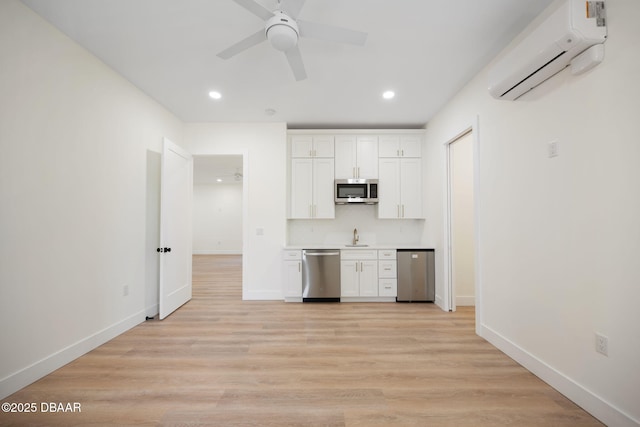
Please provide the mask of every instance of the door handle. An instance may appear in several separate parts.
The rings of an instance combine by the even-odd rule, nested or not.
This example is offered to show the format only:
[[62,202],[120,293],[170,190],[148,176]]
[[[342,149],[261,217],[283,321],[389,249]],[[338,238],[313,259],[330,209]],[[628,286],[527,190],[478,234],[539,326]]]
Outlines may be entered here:
[[165,247],[163,248],[157,248],[157,252],[160,253],[171,252],[171,248]]

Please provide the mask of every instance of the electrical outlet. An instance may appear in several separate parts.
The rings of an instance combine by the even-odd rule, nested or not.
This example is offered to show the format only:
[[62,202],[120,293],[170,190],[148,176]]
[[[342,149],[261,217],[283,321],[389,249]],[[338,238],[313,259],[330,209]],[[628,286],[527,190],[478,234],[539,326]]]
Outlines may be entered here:
[[548,157],[550,158],[557,157],[559,154],[559,144],[558,140],[553,140],[548,143]]
[[129,286],[127,285],[123,285],[123,296],[128,296],[129,294]]
[[608,339],[607,337],[597,333],[595,335],[596,352],[597,352],[604,355],[604,356],[608,356]]

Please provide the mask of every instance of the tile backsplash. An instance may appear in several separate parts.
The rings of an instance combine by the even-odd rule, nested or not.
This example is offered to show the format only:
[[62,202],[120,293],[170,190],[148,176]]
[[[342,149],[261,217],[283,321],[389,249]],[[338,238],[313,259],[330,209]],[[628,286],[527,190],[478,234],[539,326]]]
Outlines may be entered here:
[[360,238],[358,243],[373,245],[420,245],[426,220],[377,219],[377,205],[336,205],[335,219],[320,219],[288,220],[287,229],[288,235],[287,244],[292,245],[342,245],[352,243],[353,231],[356,227]]

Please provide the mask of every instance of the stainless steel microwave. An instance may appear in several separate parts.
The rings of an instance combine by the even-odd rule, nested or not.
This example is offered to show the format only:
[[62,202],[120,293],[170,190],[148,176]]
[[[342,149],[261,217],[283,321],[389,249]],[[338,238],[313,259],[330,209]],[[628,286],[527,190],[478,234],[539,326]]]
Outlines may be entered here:
[[335,182],[335,204],[342,204],[359,203],[368,204],[374,204],[378,203],[378,179],[337,179]]

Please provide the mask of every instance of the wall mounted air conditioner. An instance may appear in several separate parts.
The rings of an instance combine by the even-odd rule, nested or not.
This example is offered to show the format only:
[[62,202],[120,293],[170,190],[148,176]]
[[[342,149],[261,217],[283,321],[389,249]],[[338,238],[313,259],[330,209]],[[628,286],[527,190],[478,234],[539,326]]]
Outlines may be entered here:
[[574,60],[574,73],[584,72],[601,62],[604,54],[603,44],[607,36],[607,32],[604,1],[567,0],[530,34],[492,67],[489,72],[489,92],[495,99],[514,100],[565,68]]

